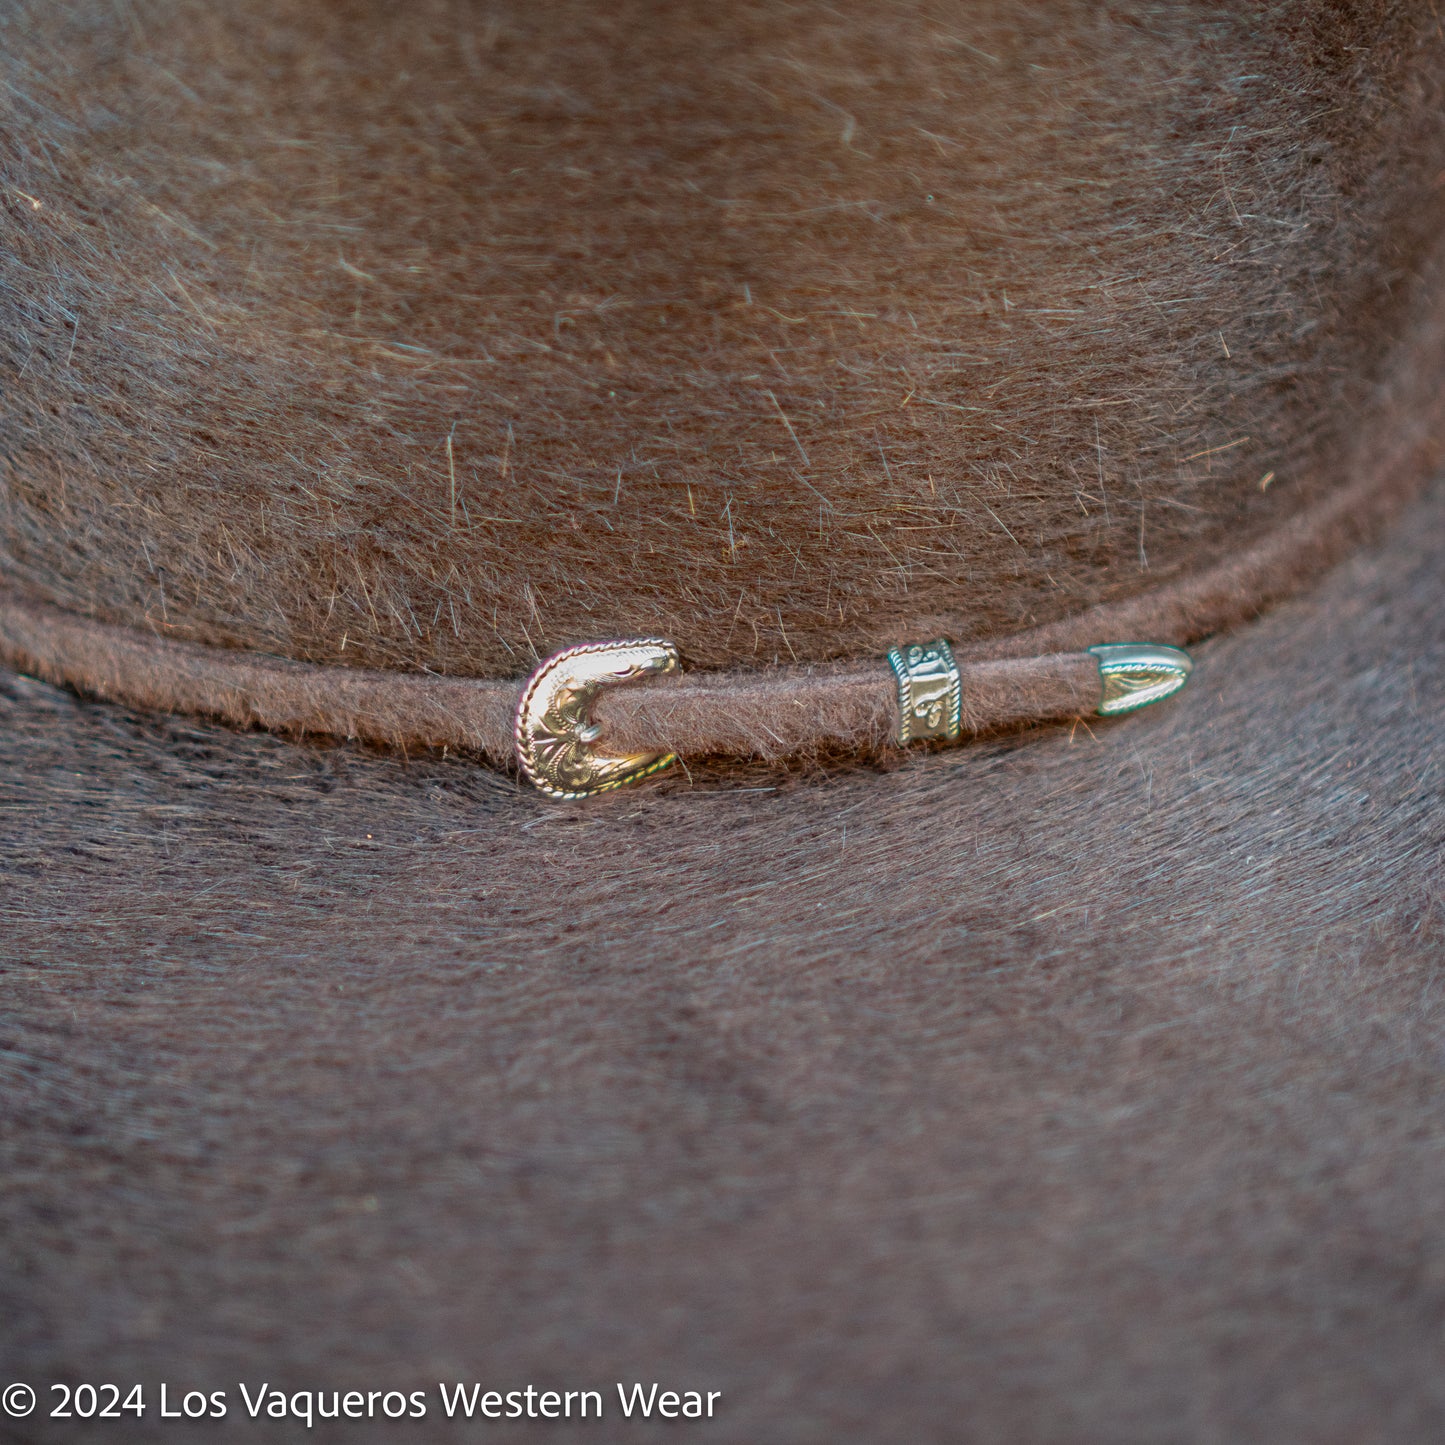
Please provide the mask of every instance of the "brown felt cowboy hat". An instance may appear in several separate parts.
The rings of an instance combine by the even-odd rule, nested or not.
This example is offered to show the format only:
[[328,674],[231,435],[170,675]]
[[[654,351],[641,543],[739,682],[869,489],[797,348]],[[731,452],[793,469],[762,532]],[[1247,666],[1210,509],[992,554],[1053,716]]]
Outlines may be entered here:
[[[543,3],[73,3],[4,12],[0,188],[0,795],[3,799],[0,1432],[21,1440],[551,1438],[789,1441],[1416,1441],[1445,1429],[1441,925],[1445,320],[1445,34],[1430,3]],[[466,1421],[446,1386],[499,1392]],[[120,1390],[117,1421],[78,1418]]]

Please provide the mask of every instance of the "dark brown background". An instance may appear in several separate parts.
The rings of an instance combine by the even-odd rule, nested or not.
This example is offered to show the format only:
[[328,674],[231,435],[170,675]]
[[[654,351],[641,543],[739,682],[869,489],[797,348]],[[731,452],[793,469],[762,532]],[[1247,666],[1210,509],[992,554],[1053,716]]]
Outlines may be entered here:
[[[0,692],[0,1380],[164,1379],[184,1388],[431,1388],[438,1379],[603,1388],[632,1376],[725,1393],[710,1431],[589,1429],[591,1437],[749,1441],[1416,1442],[1445,1434],[1441,882],[1445,496],[1438,487],[1381,545],[1259,623],[1205,643],[1188,692],[1136,720],[1038,731],[871,768],[700,767],[653,788],[562,810],[472,761],[307,745],[95,704],[7,673]],[[1128,5],[811,6],[296,7],[12,5],[1,12],[5,234],[0,250],[0,565],[11,583],[97,615],[319,659],[520,673],[547,642],[662,629],[710,664],[853,652],[945,602],[1002,631],[1202,566],[1346,476],[1351,446],[1388,455],[1411,393],[1374,391],[1424,310],[1413,284],[1439,228],[1439,24],[1426,5]],[[85,1437],[4,1423],[26,1442]],[[765,392],[793,418],[806,470]]]

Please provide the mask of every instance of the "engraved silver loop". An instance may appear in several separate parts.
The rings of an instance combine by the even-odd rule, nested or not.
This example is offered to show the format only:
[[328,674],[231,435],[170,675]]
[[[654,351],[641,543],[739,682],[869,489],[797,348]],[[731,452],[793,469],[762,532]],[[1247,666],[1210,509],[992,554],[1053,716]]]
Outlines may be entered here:
[[1170,697],[1183,687],[1191,675],[1194,663],[1188,653],[1172,646],[1132,643],[1097,645],[1087,649],[1097,659],[1101,690],[1097,713],[1103,716],[1123,715]]
[[916,740],[957,740],[961,733],[962,691],[960,674],[947,639],[938,639],[929,643],[904,645],[889,652],[888,659],[897,683],[899,715],[898,742],[904,745]]
[[546,659],[529,678],[518,705],[515,726],[516,751],[521,770],[540,790],[554,798],[573,800],[625,786],[661,771],[677,759],[673,752],[612,755],[592,750],[602,730],[590,718],[591,705],[600,689],[649,675],[676,672],[681,666],[677,647],[662,639],[637,639],[592,643],[568,648]]

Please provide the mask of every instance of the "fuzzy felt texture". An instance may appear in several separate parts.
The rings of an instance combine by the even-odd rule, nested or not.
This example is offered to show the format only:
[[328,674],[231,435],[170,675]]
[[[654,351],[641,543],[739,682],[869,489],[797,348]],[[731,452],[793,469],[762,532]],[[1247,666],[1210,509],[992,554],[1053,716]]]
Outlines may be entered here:
[[[1201,650],[1195,683],[1171,709],[826,776],[709,773],[566,810],[461,759],[379,757],[116,710],[12,675],[0,682],[0,1078],[0,1359],[13,1379],[139,1379],[235,1392],[237,1387],[428,1389],[434,1404],[420,1426],[243,1427],[253,1440],[477,1440],[478,1430],[438,1419],[436,1380],[603,1388],[636,1377],[724,1393],[710,1427],[588,1427],[595,1440],[1047,1442],[1051,1445],[1428,1441],[1445,1433],[1438,1332],[1445,1302],[1444,994],[1445,490],[1436,489],[1379,550],[1357,556],[1316,592]],[[215,1441],[218,1428],[169,1421],[164,1439]],[[112,1441],[160,1439],[154,1421],[107,1427]],[[31,1420],[18,1439],[71,1440],[77,1431]],[[487,1438],[538,1439],[497,1421]]]
[[[195,712],[245,726],[380,742],[389,747],[459,747],[504,763],[512,759],[514,715],[521,691],[514,682],[316,664],[183,642],[65,612],[0,586],[0,659],[21,670],[108,700],[161,710]],[[1358,433],[1371,444],[1356,479],[1225,561],[1127,601],[1104,605],[1042,628],[962,649],[959,665],[963,732],[977,735],[1010,726],[1092,713],[1100,699],[1095,660],[1080,648],[1125,637],[1183,644],[1251,616],[1316,573],[1399,509],[1440,455],[1445,394],[1439,394],[1382,438],[1390,408],[1367,418]],[[604,690],[592,711],[602,749],[769,758],[876,752],[897,739],[899,718],[894,677],[882,658],[857,663],[681,674]],[[1438,301],[1415,329],[1426,340],[1438,339],[1445,313]]]
[[38,597],[104,619],[314,661],[517,677],[549,648],[598,636],[662,634],[706,668],[868,656],[923,634],[982,644],[1147,590],[1234,551],[1353,474],[1357,418],[1382,412],[1445,215],[1441,31],[1432,6],[1420,3],[944,3],[496,3],[34,3],[0,9],[0,569]]

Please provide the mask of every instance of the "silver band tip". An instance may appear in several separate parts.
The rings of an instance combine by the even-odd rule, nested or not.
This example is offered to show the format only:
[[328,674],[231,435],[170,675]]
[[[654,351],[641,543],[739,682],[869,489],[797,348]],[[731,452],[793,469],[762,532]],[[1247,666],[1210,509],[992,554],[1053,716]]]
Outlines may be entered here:
[[1185,650],[1161,644],[1127,643],[1097,645],[1087,649],[1097,660],[1101,692],[1097,713],[1102,716],[1123,715],[1168,698],[1183,688],[1192,673],[1193,661]]

